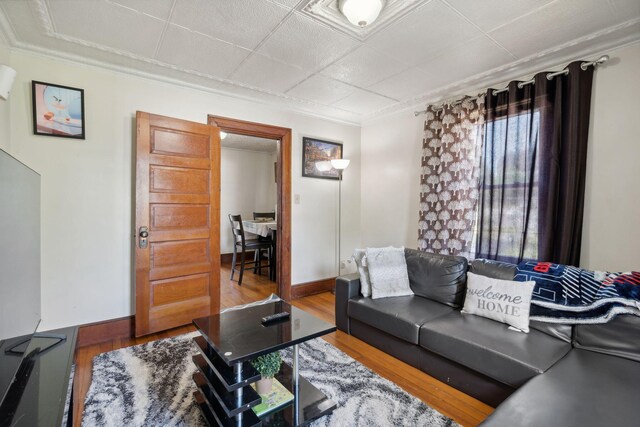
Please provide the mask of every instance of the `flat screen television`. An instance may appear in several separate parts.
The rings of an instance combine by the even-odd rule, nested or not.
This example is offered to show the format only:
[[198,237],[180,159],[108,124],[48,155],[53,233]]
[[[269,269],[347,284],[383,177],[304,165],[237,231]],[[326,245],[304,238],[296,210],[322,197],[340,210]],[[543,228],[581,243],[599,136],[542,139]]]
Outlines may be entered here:
[[0,405],[5,398],[10,385],[17,380],[16,374],[23,362],[29,340],[35,332],[41,318],[40,205],[40,175],[4,151],[0,150]]

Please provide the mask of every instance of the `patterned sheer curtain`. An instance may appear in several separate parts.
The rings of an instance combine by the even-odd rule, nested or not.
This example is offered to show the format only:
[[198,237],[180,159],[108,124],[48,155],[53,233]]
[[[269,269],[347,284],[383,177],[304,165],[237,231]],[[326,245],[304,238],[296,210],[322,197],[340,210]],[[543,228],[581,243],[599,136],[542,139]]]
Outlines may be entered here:
[[443,105],[442,107],[428,106],[424,128],[422,160],[418,248],[425,251],[451,255],[460,255],[473,259],[474,251],[474,234],[477,212],[479,164],[482,147],[485,119],[485,95],[477,97],[466,97],[459,102]]

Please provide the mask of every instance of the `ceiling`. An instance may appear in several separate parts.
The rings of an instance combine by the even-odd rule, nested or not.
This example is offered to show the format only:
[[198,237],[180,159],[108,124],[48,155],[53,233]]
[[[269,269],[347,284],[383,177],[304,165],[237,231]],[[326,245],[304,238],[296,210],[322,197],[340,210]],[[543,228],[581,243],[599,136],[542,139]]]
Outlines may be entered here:
[[361,123],[389,113],[494,85],[544,69],[556,68],[573,59],[589,59],[612,48],[640,40],[640,0],[389,0],[378,21],[364,30],[351,26],[339,12],[335,0],[0,0],[0,31],[13,48],[38,52],[241,97],[309,114],[352,123]]
[[221,146],[227,148],[271,153],[275,153],[277,150],[279,140],[275,140],[251,136],[228,133],[226,137],[221,140]]

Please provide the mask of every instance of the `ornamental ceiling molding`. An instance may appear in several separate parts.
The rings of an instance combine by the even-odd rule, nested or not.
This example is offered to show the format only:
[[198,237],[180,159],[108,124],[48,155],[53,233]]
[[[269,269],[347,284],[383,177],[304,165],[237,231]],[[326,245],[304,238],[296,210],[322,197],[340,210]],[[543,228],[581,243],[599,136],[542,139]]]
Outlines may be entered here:
[[339,0],[310,0],[300,4],[297,8],[298,11],[314,19],[322,22],[337,30],[354,37],[360,41],[364,41],[372,35],[402,18],[420,6],[432,0],[386,0],[386,4],[383,8],[378,18],[371,24],[361,28],[351,24],[339,9]]
[[[281,103],[276,105],[309,116],[321,118],[351,125],[362,125],[381,117],[418,107],[422,108],[427,103],[437,102],[476,90],[484,90],[489,87],[545,69],[550,69],[580,57],[605,53],[609,50],[623,47],[640,41],[640,30],[632,27],[640,25],[640,18],[633,19],[536,54],[488,71],[450,84],[435,90],[375,111],[369,114],[363,115],[337,107],[323,104],[260,88],[192,70],[179,67],[156,60],[61,34],[56,32],[48,10],[46,0],[28,0],[40,24],[44,35],[70,43],[97,50],[157,67],[204,79],[216,85],[209,86],[183,80],[156,72],[138,69],[91,58],[82,57],[76,54],[59,50],[53,50],[18,40],[15,31],[4,14],[0,9],[0,32],[11,47],[53,58],[57,58],[77,63],[85,64],[154,80],[268,105],[274,105],[271,101],[261,99],[255,95],[268,96]],[[587,44],[578,51],[567,53],[562,51],[581,44]],[[304,5],[314,3],[338,1],[336,0],[312,0]],[[239,89],[250,94],[235,93],[233,89]],[[228,89],[219,89],[225,85]]]
[[[541,52],[450,84],[427,93],[372,112],[362,118],[362,124],[369,123],[378,118],[406,110],[418,108],[422,109],[426,104],[437,103],[447,99],[451,99],[478,91],[484,91],[491,86],[503,86],[509,81],[522,78],[545,69],[551,70],[577,59],[590,59],[585,56],[596,56],[640,42],[640,28],[632,28],[640,25],[640,18],[636,18],[602,30]],[[567,49],[585,43],[585,48],[568,53],[562,52]],[[622,33],[622,37],[606,38],[618,33]],[[627,34],[623,33],[629,29],[633,30]]]
[[[57,32],[51,18],[46,0],[29,0],[41,25],[41,29],[46,36],[85,47],[120,56],[129,59],[176,71],[197,77],[204,78],[217,83],[256,92],[274,97],[310,108],[320,108],[333,110],[352,116],[356,113],[337,107],[323,104],[260,88],[250,85],[166,63],[155,59],[142,56],[96,43],[63,34]],[[257,99],[214,88],[187,82],[182,82],[176,79],[142,71],[115,64],[111,64],[95,59],[81,58],[76,55],[58,50],[54,51],[18,40],[11,25],[0,9],[0,30],[5,35],[11,46],[25,50],[39,53],[51,57],[57,57],[97,66],[143,77],[164,80],[171,83],[247,100],[261,102]],[[303,114],[357,126],[360,122],[342,119],[323,114],[317,114],[305,109],[294,109]]]

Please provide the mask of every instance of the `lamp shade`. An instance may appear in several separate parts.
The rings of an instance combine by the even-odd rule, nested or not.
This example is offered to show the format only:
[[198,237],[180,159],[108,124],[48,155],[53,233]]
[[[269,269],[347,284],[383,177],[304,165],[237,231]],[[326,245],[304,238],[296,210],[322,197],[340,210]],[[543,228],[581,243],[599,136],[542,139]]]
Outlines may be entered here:
[[331,160],[331,166],[336,169],[339,170],[343,170],[347,168],[349,166],[350,160],[346,159],[335,159]]
[[385,0],[340,0],[339,7],[341,11],[352,24],[360,27],[364,27],[375,21],[378,17],[385,3]]
[[321,172],[325,172],[329,171],[332,167],[331,162],[327,161],[319,161],[315,163],[315,165],[316,169]]
[[6,100],[8,97],[14,82],[16,75],[16,71],[13,69],[5,65],[0,65],[0,98]]

